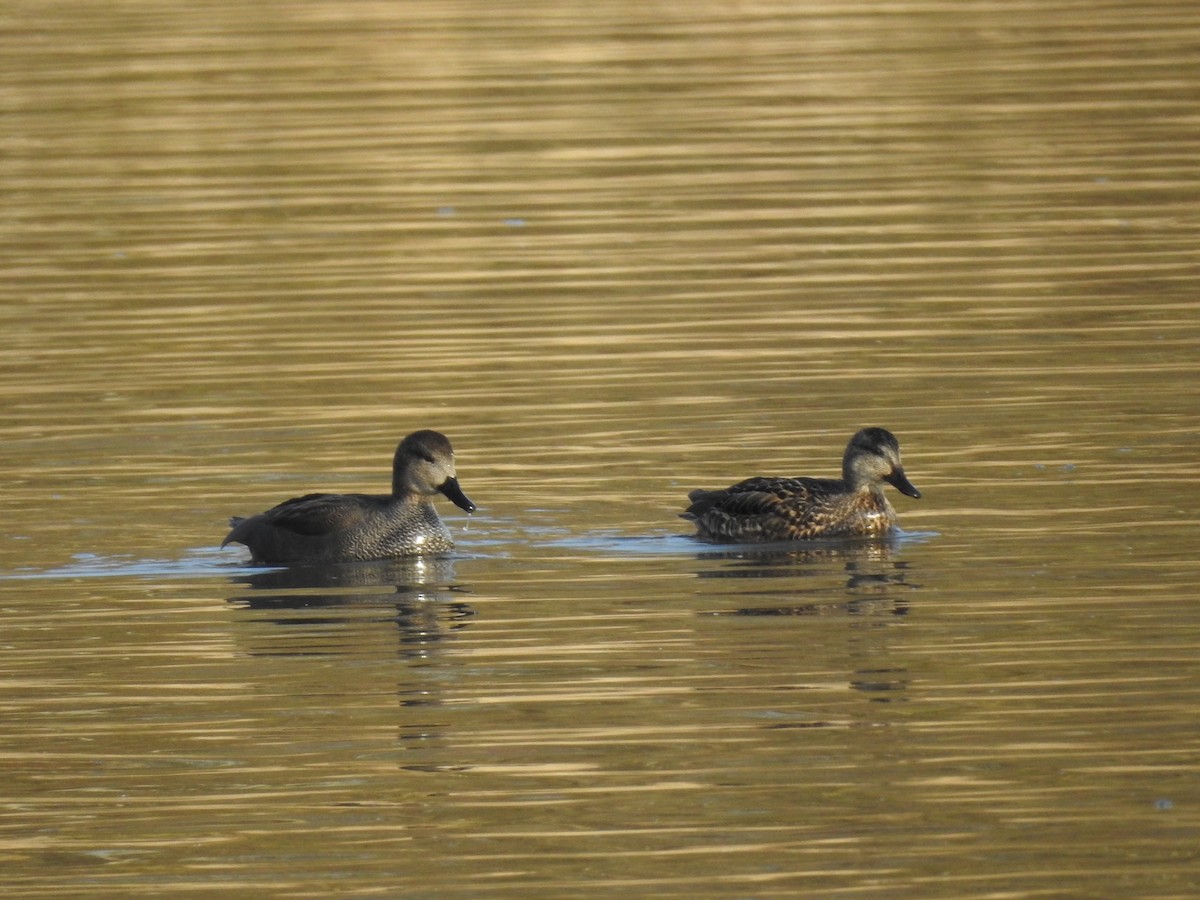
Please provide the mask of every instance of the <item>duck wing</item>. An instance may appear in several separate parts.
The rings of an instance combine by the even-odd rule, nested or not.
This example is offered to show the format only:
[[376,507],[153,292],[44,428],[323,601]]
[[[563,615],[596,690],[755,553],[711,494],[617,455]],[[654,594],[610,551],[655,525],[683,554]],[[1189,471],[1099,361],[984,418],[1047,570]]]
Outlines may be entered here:
[[803,536],[811,529],[810,522],[814,509],[823,505],[827,497],[836,490],[839,482],[829,479],[774,477],[753,477],[721,490],[694,490],[689,495],[690,505],[682,516],[698,523],[702,535],[735,540],[785,540]]
[[827,479],[774,477],[753,477],[721,490],[695,490],[689,493],[689,499],[692,503],[687,512],[697,514],[713,508],[720,508],[729,513],[751,515],[758,513],[777,512],[783,506],[805,506],[828,494],[835,483]]
[[388,498],[368,495],[313,493],[285,501],[261,514],[242,519],[231,519],[232,529],[223,542],[222,546],[232,542],[246,543],[265,533],[260,529],[277,529],[301,535],[316,537],[353,528],[362,523],[374,509],[387,502]]
[[351,529],[361,524],[386,498],[376,498],[370,495],[313,493],[285,501],[263,514],[276,527],[304,535],[314,536]]

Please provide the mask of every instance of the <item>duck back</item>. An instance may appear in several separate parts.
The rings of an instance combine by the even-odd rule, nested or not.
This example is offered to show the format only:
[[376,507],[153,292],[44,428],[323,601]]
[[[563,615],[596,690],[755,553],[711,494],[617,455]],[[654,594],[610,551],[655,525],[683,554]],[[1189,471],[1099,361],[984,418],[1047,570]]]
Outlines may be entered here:
[[824,537],[870,536],[885,534],[896,525],[896,515],[881,491],[868,489],[853,492],[843,480],[803,477],[753,477],[721,490],[694,490],[689,495],[690,507],[681,515],[697,524],[698,538],[711,542],[763,542],[803,540]]

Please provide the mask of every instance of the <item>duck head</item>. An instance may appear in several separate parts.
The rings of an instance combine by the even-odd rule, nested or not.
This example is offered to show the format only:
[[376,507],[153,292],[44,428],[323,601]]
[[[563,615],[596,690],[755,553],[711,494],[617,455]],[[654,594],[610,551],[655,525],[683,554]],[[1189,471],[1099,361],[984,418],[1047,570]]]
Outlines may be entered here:
[[847,446],[843,459],[843,479],[855,489],[870,489],[882,482],[887,482],[905,495],[919,499],[922,493],[907,479],[901,461],[899,443],[893,434],[882,428],[872,427],[862,429],[853,436]]
[[394,457],[393,476],[393,495],[398,496],[405,493],[414,492],[426,496],[441,493],[457,506],[467,512],[473,512],[477,507],[463,492],[457,480],[453,450],[449,440],[440,432],[429,430],[421,430],[408,435],[400,444]]

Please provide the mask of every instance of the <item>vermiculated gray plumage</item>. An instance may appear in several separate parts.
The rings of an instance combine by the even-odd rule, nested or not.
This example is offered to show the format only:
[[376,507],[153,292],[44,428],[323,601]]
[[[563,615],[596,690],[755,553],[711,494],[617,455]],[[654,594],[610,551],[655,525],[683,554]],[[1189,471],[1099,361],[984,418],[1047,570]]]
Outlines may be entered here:
[[439,432],[426,430],[412,433],[401,442],[394,456],[392,494],[386,495],[313,493],[287,500],[258,515],[230,520],[231,530],[221,544],[242,543],[250,549],[254,562],[274,564],[323,564],[445,552],[453,548],[453,540],[429,499],[439,492],[469,513],[476,508],[458,486],[450,441]]

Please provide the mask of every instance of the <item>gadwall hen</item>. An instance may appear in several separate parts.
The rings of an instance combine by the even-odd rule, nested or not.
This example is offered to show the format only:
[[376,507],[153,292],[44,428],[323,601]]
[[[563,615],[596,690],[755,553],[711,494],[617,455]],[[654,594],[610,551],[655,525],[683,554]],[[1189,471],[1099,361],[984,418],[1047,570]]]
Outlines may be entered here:
[[229,521],[232,528],[220,546],[235,542],[248,546],[255,562],[273,564],[321,564],[438,553],[453,549],[454,543],[429,498],[439,492],[468,513],[477,508],[461,489],[457,480],[452,445],[442,433],[423,429],[407,436],[398,446],[393,461],[392,493],[388,495],[314,493],[288,500],[260,514],[246,518],[234,517]]
[[699,539],[711,542],[763,542],[852,537],[879,537],[892,531],[899,522],[882,489],[885,481],[907,496],[919,498],[922,494],[910,483],[902,468],[898,441],[888,430],[873,427],[860,430],[851,438],[843,456],[841,480],[804,477],[754,477],[721,490],[695,490],[689,493],[690,506],[681,516],[696,523]]

